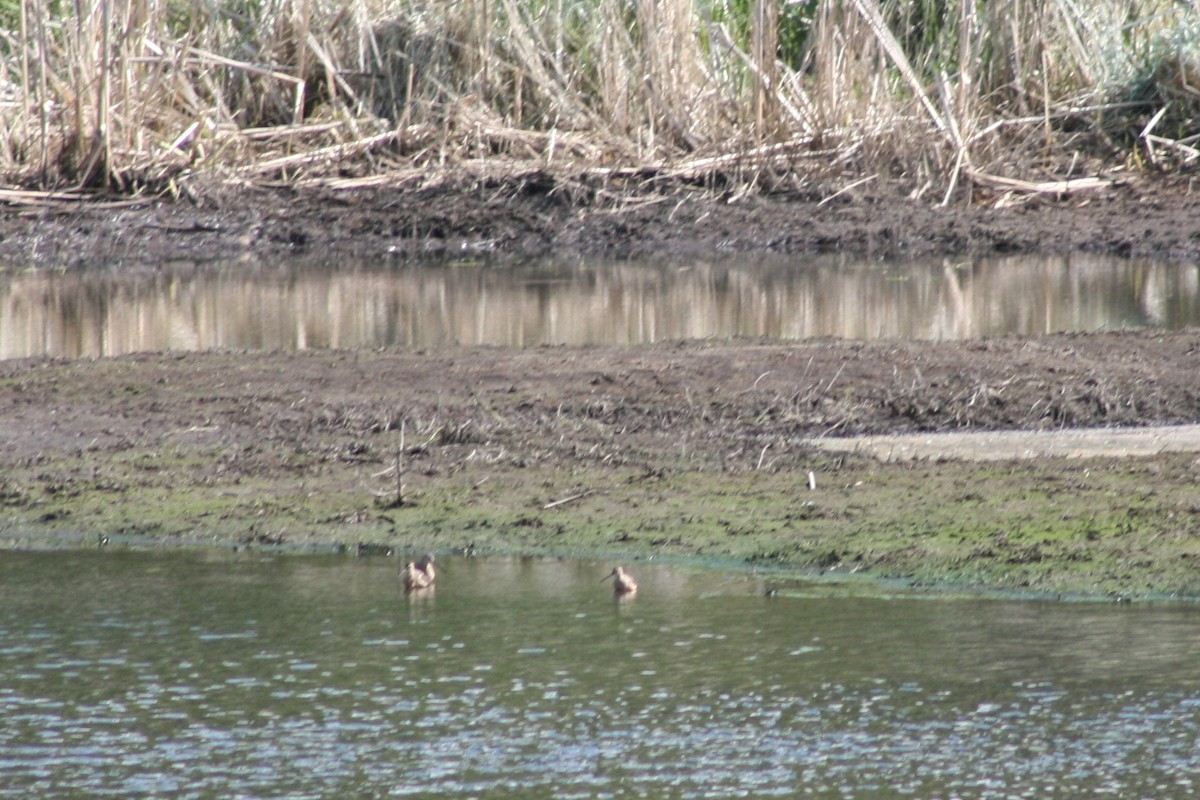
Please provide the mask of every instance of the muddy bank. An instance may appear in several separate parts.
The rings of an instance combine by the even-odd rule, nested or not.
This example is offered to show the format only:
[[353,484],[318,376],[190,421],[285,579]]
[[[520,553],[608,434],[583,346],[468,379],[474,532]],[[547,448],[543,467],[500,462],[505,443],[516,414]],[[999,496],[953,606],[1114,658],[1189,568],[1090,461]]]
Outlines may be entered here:
[[1196,454],[1164,452],[1146,458],[1056,458],[978,463],[929,458],[889,464],[865,455],[826,452],[813,446],[813,438],[885,432],[1031,430],[1083,426],[1194,422],[1200,418],[1200,386],[1195,377],[1200,331],[1011,338],[957,343],[689,342],[629,348],[568,347],[254,353],[151,354],[90,361],[23,360],[0,363],[0,536],[7,546],[158,544],[297,548],[491,550],[733,559],[764,567],[902,578],[911,584],[1014,588],[1051,593],[1200,596],[1200,511]]
[[1007,195],[977,190],[970,203],[941,207],[936,198],[912,198],[907,188],[876,180],[844,192],[815,185],[806,193],[763,195],[647,175],[610,178],[526,169],[504,174],[427,173],[382,177],[377,183],[340,189],[335,181],[303,185],[200,183],[178,201],[122,199],[109,202],[9,205],[0,210],[0,262],[7,266],[72,266],[99,262],[150,265],[172,260],[203,261],[236,258],[274,260],[293,254],[333,254],[361,256],[490,254],[508,258],[567,252],[621,256],[726,252],[846,252],[883,258],[1082,251],[1175,260],[1200,257],[1200,203],[1189,176],[1114,176],[1107,189],[1064,195]]

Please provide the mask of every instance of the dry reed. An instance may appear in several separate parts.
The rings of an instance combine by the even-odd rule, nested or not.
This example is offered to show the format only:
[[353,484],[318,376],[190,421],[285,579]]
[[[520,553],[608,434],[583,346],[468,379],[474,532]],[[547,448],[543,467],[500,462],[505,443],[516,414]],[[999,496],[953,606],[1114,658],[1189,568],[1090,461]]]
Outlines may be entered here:
[[1200,94],[1200,14],[1194,5],[1155,0],[1076,2],[1069,0],[806,0],[663,0],[645,4],[616,0],[263,0],[232,4],[177,0],[22,0],[0,23],[0,170],[11,184],[49,189],[165,190],[198,175],[301,177],[337,172],[363,176],[465,162],[636,169],[766,186],[843,186],[879,175],[948,202],[962,184],[1002,177],[1033,188],[1064,180],[1091,156],[1112,167],[1135,162],[1166,169],[1194,161]]

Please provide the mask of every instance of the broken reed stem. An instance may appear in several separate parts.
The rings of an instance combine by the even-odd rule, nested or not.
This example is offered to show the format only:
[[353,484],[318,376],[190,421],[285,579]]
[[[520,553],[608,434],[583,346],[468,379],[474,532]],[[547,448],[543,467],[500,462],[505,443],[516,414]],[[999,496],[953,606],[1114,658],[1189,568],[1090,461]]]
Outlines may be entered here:
[[755,469],[757,471],[762,469],[765,457],[767,452],[771,445],[771,443],[767,443],[762,449],[759,456]]
[[101,50],[100,83],[98,91],[96,131],[95,142],[97,164],[90,168],[91,174],[83,174],[82,179],[86,184],[90,184],[98,177],[106,189],[110,184],[111,147],[109,138],[111,90],[111,36],[110,13],[111,3],[106,0],[101,1]]
[[774,135],[777,129],[778,83],[777,75],[778,25],[779,3],[775,0],[754,0],[751,12],[751,29],[754,88],[753,95],[753,114],[756,137],[759,141]]
[[586,490],[558,500],[549,502],[543,506],[543,510],[548,510],[559,507],[594,494],[596,490]]
[[395,507],[400,507],[404,505],[403,488],[403,463],[402,459],[405,446],[405,421],[401,420],[401,427],[399,444],[396,451],[396,461],[395,465],[396,479],[396,494]]

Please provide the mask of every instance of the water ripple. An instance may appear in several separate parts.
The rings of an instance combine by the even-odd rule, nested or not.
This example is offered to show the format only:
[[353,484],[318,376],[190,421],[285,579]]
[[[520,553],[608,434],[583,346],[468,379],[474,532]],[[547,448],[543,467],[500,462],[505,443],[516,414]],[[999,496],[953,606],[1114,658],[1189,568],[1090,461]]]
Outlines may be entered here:
[[[445,587],[420,621],[372,609],[405,606],[390,565],[347,565],[336,560],[224,564],[146,556],[162,568],[145,584],[144,561],[96,561],[67,582],[81,593],[49,604],[21,584],[42,569],[56,578],[78,566],[72,559],[27,560],[20,569],[0,567],[0,775],[0,797],[256,796],[727,797],[1063,799],[1106,795],[1189,799],[1195,795],[1200,722],[1193,611],[1050,606],[1031,616],[1022,604],[764,601],[752,591],[698,604],[703,578],[645,565],[641,597],[617,609],[595,594],[593,566],[568,562],[446,561]],[[514,569],[525,577],[501,603],[472,598],[473,586],[494,588]],[[126,599],[98,613],[81,612],[89,595]],[[563,592],[554,604],[520,588],[533,583]],[[1015,615],[1023,620],[1021,641],[1001,636]],[[189,585],[189,603],[174,602],[176,582]],[[1105,652],[1104,671],[1077,654]],[[1162,639],[1136,638],[1135,631],[1155,630]],[[289,602],[263,603],[263,589]]]

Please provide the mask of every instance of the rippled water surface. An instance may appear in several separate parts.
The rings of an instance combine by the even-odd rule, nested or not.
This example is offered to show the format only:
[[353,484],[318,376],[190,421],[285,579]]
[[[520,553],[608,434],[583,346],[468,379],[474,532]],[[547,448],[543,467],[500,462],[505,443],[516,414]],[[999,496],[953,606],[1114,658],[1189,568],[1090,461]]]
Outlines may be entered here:
[[60,552],[39,554],[0,553],[0,797],[525,797],[1081,798],[1090,797],[1193,798],[1200,786],[1200,609],[1184,606],[1127,606],[935,599],[866,599],[828,595],[766,598],[753,577],[633,563],[643,588],[635,598],[618,603],[600,580],[610,565],[564,560],[446,558],[435,594],[406,597],[397,584],[397,561],[382,558]]
[[430,346],[451,343],[527,346],[543,344],[627,344],[700,337],[759,336],[787,339],[815,337],[953,339],[993,335],[1147,327],[1173,328],[1200,324],[1200,267],[1083,255],[886,264],[840,257],[729,257],[666,262],[544,261],[507,265],[476,263],[413,264],[400,262],[173,265],[151,270],[100,268],[71,271],[0,272],[0,358],[42,355],[71,357],[113,355],[135,351],[190,350],[211,348],[286,349],[403,345]]

